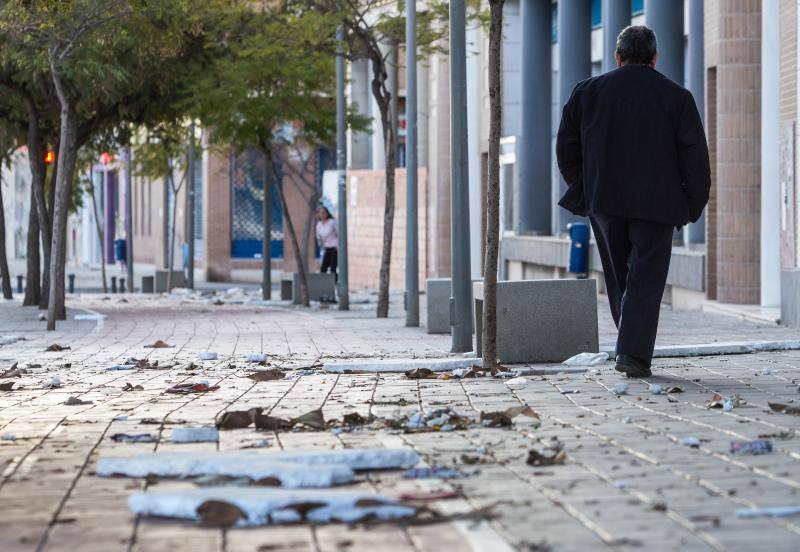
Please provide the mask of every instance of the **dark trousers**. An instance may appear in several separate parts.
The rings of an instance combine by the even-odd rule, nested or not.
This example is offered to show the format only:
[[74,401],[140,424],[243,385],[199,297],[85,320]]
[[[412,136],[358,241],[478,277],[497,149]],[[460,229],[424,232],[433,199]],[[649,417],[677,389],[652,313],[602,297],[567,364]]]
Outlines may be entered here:
[[669,225],[595,213],[590,218],[602,263],[611,312],[618,331],[616,353],[629,355],[650,363],[654,349],[661,301],[665,287],[671,254],[673,227]]
[[337,271],[338,259],[338,252],[337,248],[333,247],[328,247],[330,248],[325,248],[322,259],[321,266],[321,272],[324,273],[331,272],[335,275]]

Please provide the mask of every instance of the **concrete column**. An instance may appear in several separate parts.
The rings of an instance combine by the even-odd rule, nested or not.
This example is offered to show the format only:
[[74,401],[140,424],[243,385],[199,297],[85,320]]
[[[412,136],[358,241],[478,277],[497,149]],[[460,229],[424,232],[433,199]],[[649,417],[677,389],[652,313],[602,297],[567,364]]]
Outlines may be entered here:
[[761,183],[760,198],[761,202],[760,233],[760,305],[773,307],[781,304],[781,240],[780,217],[781,207],[780,184],[780,42],[780,4],[776,2],[762,2],[761,79]]
[[481,278],[481,268],[483,264],[483,253],[485,238],[481,222],[484,205],[482,186],[483,179],[481,153],[482,102],[481,87],[483,74],[481,70],[481,57],[480,52],[484,51],[482,36],[484,34],[482,26],[476,22],[470,22],[466,30],[466,39],[468,46],[466,54],[467,96],[467,116],[469,196],[470,230],[471,264],[470,271],[472,280]]
[[615,54],[617,36],[623,29],[631,24],[631,0],[602,0],[603,51],[603,73],[612,70],[616,67]]
[[[350,100],[357,108],[358,113],[365,116],[369,114],[371,101],[369,70],[369,62],[365,60],[357,60],[352,62],[350,66],[351,88]],[[350,168],[361,169],[369,167],[370,161],[370,135],[366,132],[351,132],[350,141]]]
[[[563,0],[558,3],[557,24],[557,38],[559,46],[558,80],[559,110],[567,102],[574,87],[577,83],[591,77],[591,2],[585,1]],[[557,232],[563,233],[570,222],[578,221],[583,219],[559,207],[558,211],[559,217]],[[559,178],[561,196],[567,188],[563,178]]]
[[[687,55],[688,77],[687,88],[692,92],[702,119],[705,115],[705,92],[704,75],[705,69],[704,46],[704,13],[703,0],[688,0],[689,15],[688,20],[689,29],[688,36],[688,50]],[[705,243],[705,213],[696,223],[688,225],[684,234],[687,245]]]
[[662,73],[680,85],[684,85],[684,35],[683,31],[684,13],[684,6],[683,1],[669,0],[645,0],[645,24],[656,33],[658,44],[658,54],[657,69]]
[[[551,33],[551,21],[552,5],[550,0],[521,0],[521,107],[521,136],[517,152],[518,168],[518,233],[549,233],[551,228],[551,104],[551,76],[552,72]],[[589,31],[587,26],[587,42],[589,38]]]

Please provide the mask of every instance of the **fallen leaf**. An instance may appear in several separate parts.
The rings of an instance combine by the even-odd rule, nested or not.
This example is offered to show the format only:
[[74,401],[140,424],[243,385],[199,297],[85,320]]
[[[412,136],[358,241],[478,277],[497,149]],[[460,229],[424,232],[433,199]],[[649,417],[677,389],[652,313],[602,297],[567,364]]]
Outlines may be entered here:
[[681,393],[685,392],[683,386],[672,386],[674,387],[669,387],[666,391],[667,394],[676,393]]
[[461,497],[460,493],[453,491],[439,491],[441,492],[427,493],[413,493],[415,492],[404,493],[399,496],[399,500],[412,501],[416,501],[420,502],[452,499]]
[[405,372],[405,376],[410,379],[434,379],[438,376],[430,369],[426,368],[416,368]]
[[238,520],[246,518],[246,514],[238,507],[230,503],[218,500],[207,500],[200,505],[196,511],[199,516],[203,524],[215,526],[230,527],[234,525]]
[[178,394],[200,393],[218,390],[220,386],[210,386],[205,383],[186,383],[184,384],[178,384],[171,387],[166,390],[167,393]]
[[58,352],[68,350],[72,348],[69,346],[63,346],[59,344],[55,343],[47,347],[45,351],[48,352]]
[[776,412],[793,415],[800,415],[800,406],[797,406],[780,403],[768,402],[770,409]]
[[285,373],[279,369],[269,369],[267,370],[262,370],[250,373],[246,377],[254,381],[258,382],[278,380],[285,378]]
[[139,391],[144,390],[143,386],[138,384],[134,386],[130,382],[126,382],[125,386],[121,389],[124,391]]
[[84,401],[76,397],[72,396],[71,396],[62,404],[70,406],[79,405],[85,405],[92,404],[92,401]]
[[258,414],[254,418],[255,427],[257,430],[274,431],[283,431],[291,429],[294,425],[292,421],[267,415]]
[[11,381],[13,382],[7,382],[0,384],[0,391],[12,391],[15,384],[15,382]]
[[480,422],[486,427],[510,427],[512,424],[512,419],[518,415],[522,415],[538,419],[541,417],[531,407],[527,406],[516,406],[503,411],[485,412],[480,412]]
[[293,425],[300,424],[307,426],[313,429],[324,430],[326,425],[321,409],[316,409],[300,416],[292,420]]
[[145,348],[172,348],[172,346],[161,340],[156,340],[155,342],[149,345],[146,345]]
[[720,526],[720,519],[718,516],[708,515],[697,515],[689,518],[689,522],[690,521],[694,523],[703,522],[709,522],[716,527]]
[[342,419],[342,423],[347,426],[359,426],[364,425],[370,422],[373,417],[366,418],[357,412],[354,412],[343,415]]
[[217,429],[237,429],[246,428],[255,421],[256,416],[261,415],[262,409],[258,408],[253,408],[247,411],[232,411],[224,412],[219,418],[216,423]]
[[566,455],[564,451],[552,451],[544,449],[545,450],[530,450],[528,458],[526,462],[528,465],[535,466],[542,466],[561,465],[565,463]]

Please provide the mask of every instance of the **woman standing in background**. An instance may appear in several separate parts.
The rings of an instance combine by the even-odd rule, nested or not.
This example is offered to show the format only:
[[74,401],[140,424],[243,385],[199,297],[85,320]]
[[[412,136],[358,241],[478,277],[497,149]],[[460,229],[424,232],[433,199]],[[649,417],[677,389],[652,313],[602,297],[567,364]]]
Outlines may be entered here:
[[323,249],[321,265],[321,272],[324,273],[330,272],[336,274],[337,270],[338,256],[338,234],[336,221],[326,206],[320,205],[317,210],[316,237],[318,242]]

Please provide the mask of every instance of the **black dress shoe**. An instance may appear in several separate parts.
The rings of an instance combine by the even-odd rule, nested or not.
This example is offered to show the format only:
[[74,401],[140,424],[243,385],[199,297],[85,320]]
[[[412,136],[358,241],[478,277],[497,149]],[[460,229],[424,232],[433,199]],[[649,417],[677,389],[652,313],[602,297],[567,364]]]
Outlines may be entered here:
[[615,370],[625,373],[628,378],[637,378],[648,377],[652,375],[649,364],[642,360],[629,355],[619,354],[616,358],[616,363]]

